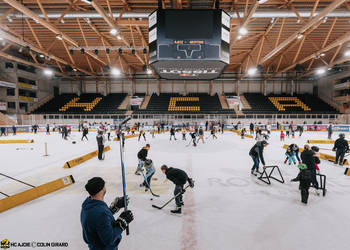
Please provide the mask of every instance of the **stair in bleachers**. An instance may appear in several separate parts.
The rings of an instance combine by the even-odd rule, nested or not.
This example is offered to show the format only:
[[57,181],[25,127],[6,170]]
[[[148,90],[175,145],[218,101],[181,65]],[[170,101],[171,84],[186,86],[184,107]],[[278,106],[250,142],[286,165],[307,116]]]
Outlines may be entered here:
[[242,109],[252,109],[252,108],[247,100],[243,94],[242,96],[241,94],[240,99],[242,105]]
[[146,109],[151,98],[151,96],[147,95],[144,97],[144,99],[141,105],[140,104],[140,109],[143,110],[145,110]]
[[122,102],[119,106],[118,109],[125,110],[129,104],[130,102],[131,96],[126,96]]
[[222,109],[229,109],[228,102],[227,104],[226,96],[222,95],[220,95],[219,98],[221,105]]
[[16,125],[16,123],[5,114],[4,115],[1,111],[0,114],[0,125]]

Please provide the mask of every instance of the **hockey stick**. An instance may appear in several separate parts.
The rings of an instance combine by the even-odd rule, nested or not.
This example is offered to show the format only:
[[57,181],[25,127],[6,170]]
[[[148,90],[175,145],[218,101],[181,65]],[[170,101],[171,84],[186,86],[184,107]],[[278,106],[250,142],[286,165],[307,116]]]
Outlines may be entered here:
[[[124,211],[127,211],[127,203],[126,186],[125,173],[125,169],[123,157],[122,140],[119,140],[120,148],[120,154],[121,164],[122,176],[123,188],[124,206]],[[127,122],[131,119],[131,117],[127,117],[126,119],[122,121],[121,125],[125,124]],[[126,230],[126,234],[129,235],[129,225],[127,225]]]
[[186,146],[186,147],[190,146],[190,145],[192,142],[192,140],[190,140],[190,141]]
[[143,174],[144,180],[145,182],[148,187],[148,188],[153,196],[158,197],[160,197],[160,195],[154,194],[145,176],[142,170],[141,169],[142,176]]
[[[182,192],[180,192],[173,197],[167,202],[162,206],[160,207],[152,204],[152,207],[159,209],[162,209],[166,206],[172,201],[178,197],[178,196],[182,194]],[[184,190],[186,190],[189,186],[189,185],[185,187]]]
[[0,173],[0,175],[1,175],[8,178],[16,181],[26,185],[30,186],[34,188],[35,186],[32,185],[17,179],[7,175]]

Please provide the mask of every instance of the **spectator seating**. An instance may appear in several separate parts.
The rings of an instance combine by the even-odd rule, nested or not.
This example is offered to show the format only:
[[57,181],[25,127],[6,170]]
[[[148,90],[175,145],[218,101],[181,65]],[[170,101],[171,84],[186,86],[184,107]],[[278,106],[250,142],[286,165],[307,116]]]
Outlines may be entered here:
[[152,95],[146,110],[138,110],[133,113],[136,114],[234,114],[234,110],[223,110],[220,103],[219,99],[217,95],[211,96],[207,94],[203,93],[191,93],[186,96],[174,93],[174,94],[161,93],[159,96],[155,94]]
[[245,93],[244,96],[248,102],[252,109],[243,109],[244,114],[311,114],[334,114],[338,112],[335,109],[317,97],[309,94],[298,94],[294,96],[286,95],[273,95],[265,96],[260,93]]
[[118,110],[119,106],[127,95],[118,93],[119,94],[110,94],[106,96],[102,96],[101,94],[83,94],[80,96],[73,94],[63,94],[54,98],[47,103],[32,112],[32,113],[37,114],[61,114],[65,113],[70,114],[124,114],[127,110]]

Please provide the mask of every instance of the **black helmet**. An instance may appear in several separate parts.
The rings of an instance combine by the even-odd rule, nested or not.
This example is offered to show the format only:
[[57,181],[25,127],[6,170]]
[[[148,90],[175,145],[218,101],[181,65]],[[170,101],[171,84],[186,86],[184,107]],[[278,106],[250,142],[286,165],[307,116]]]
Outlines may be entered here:
[[312,146],[311,149],[312,150],[316,152],[319,152],[319,147],[315,146]]
[[341,138],[345,138],[345,134],[344,133],[340,133],[339,136]]

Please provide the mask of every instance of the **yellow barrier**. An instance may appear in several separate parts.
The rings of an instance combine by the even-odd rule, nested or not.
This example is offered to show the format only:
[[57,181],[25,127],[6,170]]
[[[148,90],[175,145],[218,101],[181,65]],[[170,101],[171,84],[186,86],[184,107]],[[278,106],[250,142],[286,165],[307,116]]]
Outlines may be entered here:
[[[137,137],[140,135],[138,134],[134,134],[136,135],[129,135],[125,136],[125,139]],[[118,139],[118,137],[116,137],[112,140],[116,141],[120,141]]]
[[[322,153],[320,153],[320,157],[321,159],[333,162],[335,162],[336,157],[334,156]],[[347,159],[344,159],[344,165],[349,165],[349,164]],[[283,148],[286,149],[288,148],[288,145],[284,144]],[[303,149],[301,148],[299,148],[299,152],[303,152]]]
[[[84,155],[80,157],[74,159],[65,163],[66,164],[62,167],[65,168],[71,168],[82,163],[95,157],[98,155],[98,150],[97,150],[90,153]],[[110,150],[110,146],[106,146],[108,147],[105,147],[103,152],[106,152]]]
[[0,200],[0,213],[9,209],[25,203],[57,190],[70,185],[74,183],[75,182],[73,176],[70,175],[44,184],[30,189],[20,193],[5,198]]
[[350,168],[346,168],[344,175],[349,176],[350,176]]
[[[237,134],[237,135],[241,136],[241,131],[233,130],[231,131]],[[255,138],[253,136],[248,134],[244,134],[244,137],[251,138]]]
[[[314,144],[334,144],[335,142],[335,140],[308,140],[307,143]],[[350,141],[347,142],[350,143]]]
[[16,143],[34,143],[34,140],[0,140],[0,144]]

